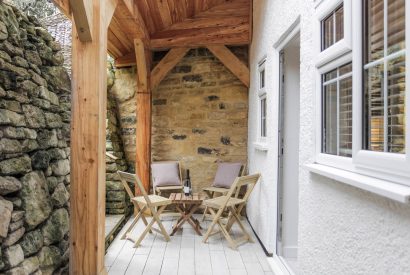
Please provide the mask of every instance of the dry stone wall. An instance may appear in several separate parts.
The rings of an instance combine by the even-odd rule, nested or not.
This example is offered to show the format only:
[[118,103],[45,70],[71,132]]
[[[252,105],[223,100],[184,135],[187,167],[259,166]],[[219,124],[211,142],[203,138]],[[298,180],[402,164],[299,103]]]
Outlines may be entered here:
[[46,274],[59,273],[67,271],[68,258],[69,202],[70,167],[69,163],[70,80],[66,71],[62,66],[64,59],[59,45],[34,17],[28,17],[12,6],[0,1],[0,274]]
[[117,115],[118,111],[115,99],[111,93],[111,89],[115,81],[115,76],[111,64],[108,64],[108,89],[107,111],[106,134],[106,150],[109,155],[114,156],[115,159],[109,156],[106,156],[106,214],[129,214],[130,206],[130,201],[116,171],[127,171],[127,161],[126,163]]
[[[246,164],[247,154],[247,127],[248,105],[248,89],[215,57],[207,49],[193,49],[176,66],[153,92],[152,160],[181,160],[184,169],[190,169],[193,182],[194,191],[199,191],[202,187],[209,186],[213,181],[218,161],[240,161]],[[116,70],[116,81],[113,87],[112,91],[117,100],[122,136],[124,143],[126,157],[130,167],[134,165],[136,152],[135,141],[135,130],[136,124],[135,67]],[[233,52],[246,64],[248,56],[247,47],[233,47]],[[156,53],[154,63],[158,62],[163,57],[164,53]]]

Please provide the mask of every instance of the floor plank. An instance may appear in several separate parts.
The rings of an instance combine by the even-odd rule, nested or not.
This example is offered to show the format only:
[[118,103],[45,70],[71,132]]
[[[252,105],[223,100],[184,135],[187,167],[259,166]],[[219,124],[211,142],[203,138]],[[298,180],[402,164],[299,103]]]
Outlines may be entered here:
[[[207,243],[203,243],[203,237],[196,234],[189,224],[184,224],[182,228],[167,243],[161,235],[156,233],[148,234],[142,242],[140,247],[134,249],[134,243],[129,240],[120,240],[122,234],[131,223],[129,220],[126,225],[112,243],[108,249],[105,257],[105,265],[109,274],[116,275],[128,274],[169,275],[182,275],[187,274],[204,275],[233,274],[237,275],[246,274],[272,274],[264,253],[259,243],[247,243],[238,247],[238,250],[232,250],[225,239],[221,234],[217,234],[211,237]],[[172,231],[172,227],[176,221],[176,217],[163,217],[163,223],[168,233]],[[146,226],[140,221],[129,236],[137,239]],[[235,238],[239,237],[241,233],[238,227],[234,226],[232,229],[232,234]],[[207,228],[210,224],[210,221],[205,221],[201,223],[203,229],[202,231],[204,235]],[[248,229],[251,234],[254,238],[253,232]],[[198,214],[196,218],[201,218]],[[249,229],[249,224],[245,224]]]

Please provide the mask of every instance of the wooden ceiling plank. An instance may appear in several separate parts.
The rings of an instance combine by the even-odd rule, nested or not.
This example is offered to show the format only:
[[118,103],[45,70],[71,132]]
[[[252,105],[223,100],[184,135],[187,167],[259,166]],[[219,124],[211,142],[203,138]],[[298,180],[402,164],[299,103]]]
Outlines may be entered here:
[[135,54],[136,53],[132,52],[125,55],[119,57],[115,59],[115,60],[114,64],[116,68],[119,68],[132,66],[136,64],[136,59]]
[[91,0],[70,0],[70,5],[73,17],[80,41],[84,42],[88,42],[92,41],[92,34],[91,30],[93,18],[93,4]]
[[107,34],[108,44],[108,48],[113,55],[114,58],[120,56],[125,55],[123,54],[129,52],[125,46],[123,45],[122,41],[121,41],[117,38],[116,34],[112,32],[113,31],[109,29]]
[[140,13],[142,16],[146,24],[146,26],[150,34],[155,33],[156,31],[155,25],[153,19],[150,15],[150,11],[148,3],[148,0],[139,0],[141,1],[136,1],[136,5],[138,6]]
[[244,64],[225,46],[208,46],[207,48],[229,69],[232,73],[248,87],[250,86],[250,77],[249,68]]
[[148,30],[143,17],[136,2],[138,1],[130,0],[123,0],[125,5],[130,13],[132,18],[135,22],[135,26],[138,30],[138,31],[141,35],[142,36],[138,38],[146,39],[149,39],[150,35],[150,33]]
[[168,1],[160,0],[156,0],[157,4],[158,11],[161,18],[162,25],[162,29],[166,28],[173,24],[173,20],[171,14],[171,10]]
[[253,32],[253,0],[249,0],[249,25],[250,23],[249,32],[249,39],[250,43],[252,42]]
[[189,18],[190,18],[194,16],[195,14],[195,1],[193,1],[187,0],[186,3],[186,16],[184,17]]
[[218,17],[222,15],[225,16],[248,16],[250,11],[250,3],[249,5],[250,0],[239,0],[232,2],[228,2],[212,7],[207,10],[204,11],[196,14],[195,16],[196,18],[203,17]]
[[148,6],[149,12],[149,16],[151,17],[155,27],[155,32],[157,32],[162,30],[165,28],[164,21],[163,23],[157,0],[146,0]]
[[152,71],[151,74],[151,89],[155,89],[159,84],[165,77],[175,66],[186,54],[189,50],[191,48],[172,48],[167,54],[156,66]]
[[108,29],[112,31],[113,35],[115,35],[124,47],[126,48],[127,52],[133,51],[133,43],[132,43],[127,35],[128,34],[125,34],[116,18],[113,18]]

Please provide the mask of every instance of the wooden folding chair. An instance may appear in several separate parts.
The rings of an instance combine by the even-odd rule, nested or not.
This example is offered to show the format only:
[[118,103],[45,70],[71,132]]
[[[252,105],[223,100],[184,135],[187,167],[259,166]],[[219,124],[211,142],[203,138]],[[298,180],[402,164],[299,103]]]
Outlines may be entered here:
[[[220,187],[210,186],[202,189],[206,194],[209,198],[213,198],[217,196],[221,196],[226,195],[229,191],[231,189]],[[244,176],[246,172],[246,166],[245,164],[241,166],[240,174],[237,176]],[[206,207],[203,213],[202,220],[203,221],[204,221],[209,212],[207,207]],[[239,196],[239,191],[238,194]]]
[[[151,233],[154,231],[164,236],[165,240],[169,242],[170,238],[163,225],[160,219],[161,214],[165,208],[167,206],[173,202],[166,198],[156,195],[148,195],[145,190],[140,180],[136,175],[120,171],[118,171],[119,176],[121,181],[129,196],[131,201],[138,212],[134,218],[132,223],[123,235],[121,239],[128,239],[135,242],[134,247],[138,247],[148,232]],[[146,226],[145,230],[143,232],[138,239],[135,240],[130,237],[130,233],[137,223],[140,218],[141,218]],[[137,185],[142,195],[143,196],[135,196],[131,190],[129,184],[129,181]],[[145,210],[149,210],[152,214],[152,220],[148,223],[144,215]],[[159,227],[159,229],[153,227],[155,221]]]
[[[203,242],[207,242],[209,237],[218,233],[221,232],[227,240],[231,248],[236,250],[237,246],[245,242],[253,242],[250,234],[246,230],[241,221],[240,214],[241,210],[245,207],[247,202],[254,187],[260,178],[260,174],[253,174],[253,175],[238,177],[231,187],[227,195],[222,196],[210,199],[204,201],[204,204],[208,209],[212,216],[213,220],[204,237]],[[243,236],[235,240],[230,236],[230,231],[235,222],[237,223],[243,234]],[[246,186],[246,192],[243,198],[238,198],[238,194],[243,186]],[[228,219],[226,224],[224,224],[222,215],[225,210],[229,211]],[[212,232],[215,225],[219,225],[219,230]]]

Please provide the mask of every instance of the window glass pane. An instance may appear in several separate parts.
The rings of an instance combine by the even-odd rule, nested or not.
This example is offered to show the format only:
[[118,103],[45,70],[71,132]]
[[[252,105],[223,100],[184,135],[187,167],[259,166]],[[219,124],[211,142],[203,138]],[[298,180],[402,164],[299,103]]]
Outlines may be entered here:
[[322,36],[323,34],[322,41],[322,50],[326,49],[327,48],[333,44],[334,28],[334,23],[333,12],[332,15],[331,15],[322,21],[322,25],[323,31]]
[[324,86],[323,94],[324,108],[324,116],[323,114],[324,122],[324,126],[323,147],[324,145],[323,152],[325,153],[337,155],[337,83],[333,83],[328,85]]
[[366,7],[367,15],[365,29],[366,37],[367,53],[365,63],[369,63],[373,61],[377,60],[383,57],[384,53],[384,11],[383,9],[384,5],[383,0],[366,0]]
[[324,74],[324,80],[325,82],[336,78],[337,76],[337,71],[336,69],[334,70]]
[[339,68],[339,75],[342,76],[348,73],[351,73],[352,71],[352,63],[347,63],[349,64],[344,65]]
[[335,13],[335,17],[336,25],[335,24],[336,32],[336,42],[340,41],[344,36],[344,15],[343,6],[342,6],[338,8]]
[[261,99],[261,137],[265,137],[267,136],[266,133],[267,132],[266,129],[266,98],[262,98],[264,99]]
[[326,49],[334,44],[344,38],[344,11],[343,4],[336,9],[327,17],[321,22],[322,30],[322,35],[321,39],[322,47],[322,51]]
[[[367,32],[367,45],[365,46],[364,95],[364,148],[368,150],[384,152],[399,153],[405,154],[405,52],[400,50],[405,50],[405,0],[365,0],[365,6],[367,15],[364,27]],[[386,50],[383,45],[388,45]],[[396,55],[393,59],[392,53]]]
[[260,87],[261,89],[265,87],[265,71],[264,68],[261,72],[260,70]]
[[398,57],[400,58],[389,61],[388,66],[388,110],[388,122],[387,147],[388,152],[405,153],[405,111],[404,113],[405,105],[405,56]]
[[325,83],[326,77],[330,74],[334,75],[333,81],[327,84],[323,84],[323,138],[323,148],[322,152],[324,153],[348,157],[352,157],[352,88],[351,63],[342,66],[329,73],[323,75],[323,82]]
[[383,83],[384,79],[384,68],[383,64],[381,64],[370,68],[366,70],[364,78],[365,82],[365,111],[368,118],[365,120],[367,132],[367,140],[366,149],[376,151],[384,151],[384,87]]
[[341,156],[352,157],[352,76],[340,80],[339,86],[339,155]]
[[396,52],[405,48],[405,0],[388,0],[388,22],[387,26],[388,34],[388,54]]

